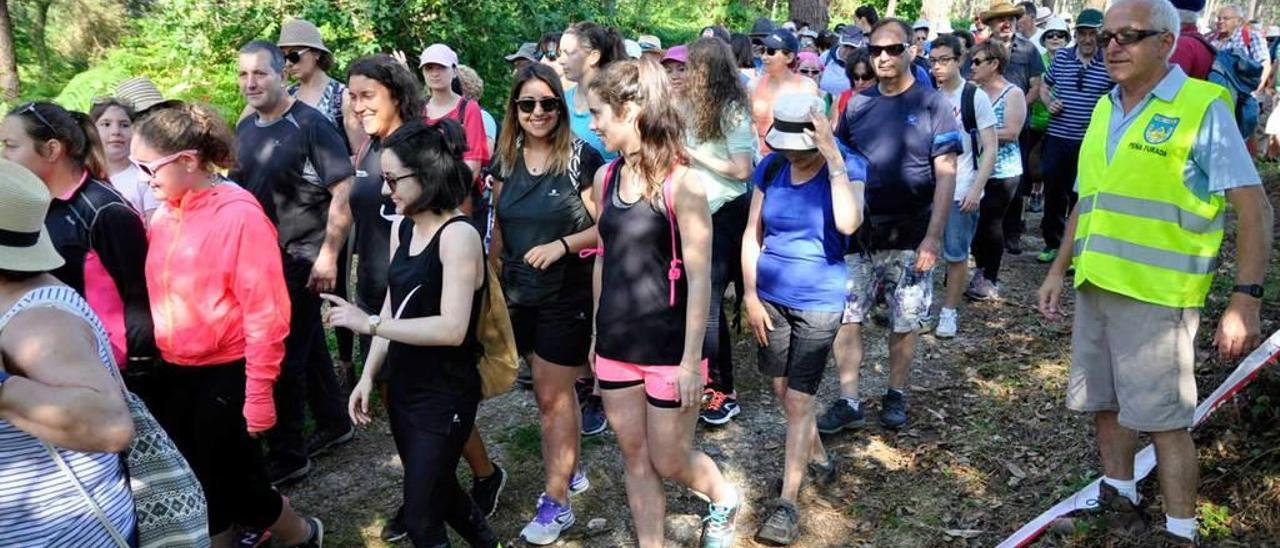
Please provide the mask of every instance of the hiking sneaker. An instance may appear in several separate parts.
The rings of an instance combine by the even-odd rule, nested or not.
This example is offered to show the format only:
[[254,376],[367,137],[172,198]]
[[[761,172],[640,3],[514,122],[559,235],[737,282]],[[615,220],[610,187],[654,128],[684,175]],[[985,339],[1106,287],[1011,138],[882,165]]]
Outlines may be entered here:
[[395,543],[407,538],[407,531],[403,523],[401,514],[403,507],[398,512],[385,523],[379,537],[386,543]]
[[581,409],[582,416],[581,433],[584,436],[593,436],[602,433],[608,428],[608,424],[601,398],[595,395],[591,395],[584,400]]
[[1023,252],[1021,245],[1020,236],[1018,237],[1014,237],[1006,240],[1005,245],[1005,249],[1008,254],[1016,256],[1022,254]]
[[971,299],[979,301],[985,301],[998,300],[1000,297],[998,285],[981,275],[975,275],[964,295]]
[[957,311],[944,308],[940,310],[938,323],[934,331],[935,336],[941,338],[954,338],[957,332],[957,322],[958,316]]
[[721,392],[712,388],[707,388],[704,393],[703,406],[698,416],[702,421],[712,425],[722,425],[727,423],[741,412],[736,399],[736,393],[729,393]]
[[730,507],[720,506],[713,503],[709,505],[709,514],[702,520],[701,543],[701,548],[731,548],[734,544],[736,529],[736,519],[741,502],[734,506]]
[[311,532],[307,540],[297,546],[300,548],[323,548],[324,528],[323,524],[319,518],[312,516],[304,518],[308,525]]
[[902,428],[907,422],[908,418],[905,394],[896,390],[891,389],[886,392],[882,399],[882,406],[879,417],[880,423],[882,427],[895,430]]
[[515,381],[518,386],[528,389],[533,387],[533,381],[531,367],[527,361],[522,357],[518,357],[518,373]]
[[847,400],[843,398],[837,398],[817,420],[818,431],[823,434],[834,434],[847,429],[857,429],[865,426],[865,420],[861,405],[855,407]]
[[1187,538],[1171,532],[1161,527],[1155,529],[1155,532],[1152,545],[1158,548],[1195,548],[1204,545],[1196,539]]
[[1051,530],[1061,534],[1071,534],[1083,527],[1100,528],[1111,533],[1135,539],[1148,530],[1148,523],[1142,502],[1135,504],[1127,497],[1119,493],[1117,489],[1101,480],[1098,487],[1099,493],[1096,507],[1078,510],[1067,516],[1056,519],[1051,522]]
[[1058,255],[1058,249],[1045,249],[1037,255],[1036,260],[1042,264],[1048,264],[1054,262]]
[[576,496],[586,491],[590,488],[591,484],[585,470],[581,468],[574,471],[569,484],[568,493],[571,496]]
[[314,458],[322,454],[335,447],[349,443],[354,440],[355,426],[348,423],[347,429],[338,431],[328,431],[316,430],[307,440],[308,457]]
[[807,466],[807,476],[813,480],[816,485],[823,487],[829,486],[836,481],[838,474],[838,463],[834,454],[829,449],[826,453],[827,463],[821,464],[814,462],[810,462]]
[[1044,197],[1043,193],[1033,193],[1028,200],[1026,211],[1033,213],[1042,213],[1044,206]]
[[474,478],[470,494],[472,499],[485,517],[490,517],[495,513],[500,495],[508,481],[508,474],[497,462],[493,463],[494,473],[484,478]]
[[544,493],[539,498],[534,518],[523,528],[520,534],[520,538],[530,544],[541,546],[551,544],[558,540],[561,534],[575,523],[575,517],[570,505],[566,504],[562,505]]
[[793,503],[779,499],[759,530],[756,535],[756,541],[779,545],[790,545],[799,538],[799,511]]
[[269,481],[273,487],[278,487],[296,482],[306,477],[309,473],[311,469],[311,465],[310,460],[306,460],[299,465],[286,465],[277,461],[267,464],[267,476]]

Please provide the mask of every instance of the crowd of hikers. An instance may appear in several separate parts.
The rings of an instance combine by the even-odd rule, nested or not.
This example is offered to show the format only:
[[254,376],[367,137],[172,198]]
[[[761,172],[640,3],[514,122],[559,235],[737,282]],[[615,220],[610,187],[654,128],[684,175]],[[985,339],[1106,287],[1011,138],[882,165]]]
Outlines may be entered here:
[[[784,465],[751,535],[774,546],[801,542],[801,484],[829,485],[843,472],[821,436],[864,427],[873,406],[879,426],[896,431],[909,425],[908,382],[920,333],[963,337],[963,302],[1001,299],[1002,257],[1023,253],[1026,211],[1041,211],[1039,263],[1050,265],[1035,300],[1046,319],[1058,319],[1069,273],[1075,293],[1067,407],[1093,416],[1103,476],[1096,511],[1081,516],[1128,534],[1149,530],[1173,545],[1195,545],[1198,463],[1189,430],[1196,401],[1194,339],[1218,263],[1228,204],[1235,211],[1235,280],[1213,342],[1225,360],[1255,348],[1273,216],[1254,164],[1280,156],[1280,108],[1265,119],[1276,94],[1273,64],[1280,28],[1258,29],[1239,6],[1221,6],[1212,31],[1201,35],[1203,0],[1116,0],[1107,10],[1060,14],[1031,2],[992,1],[967,31],[939,22],[879,18],[869,5],[831,31],[761,19],[741,34],[713,25],[685,45],[584,21],[534,38],[506,57],[514,80],[497,119],[482,105],[483,83],[449,44],[432,44],[416,60],[398,51],[355,59],[340,82],[319,29],[303,19],[287,20],[276,42],[254,40],[239,49],[237,79],[247,107],[231,122],[206,105],[166,99],[145,76],[130,78],[83,114],[50,102],[29,102],[7,112],[0,133],[0,546],[322,546],[324,524],[294,509],[276,487],[305,479],[315,457],[351,441],[359,428],[385,413],[404,470],[403,501],[381,537],[422,547],[450,546],[448,529],[474,547],[493,547],[516,534],[489,525],[509,476],[489,455],[476,411],[494,393],[492,328],[512,342],[521,367],[514,381],[532,389],[537,405],[545,483],[518,538],[532,545],[553,544],[576,522],[572,500],[591,487],[581,439],[611,430],[620,450],[635,543],[663,546],[667,479],[707,500],[700,546],[729,547],[738,539],[743,493],[694,442],[697,424],[725,425],[744,412],[735,389],[734,324],[741,321],[786,422]],[[1147,524],[1132,470],[1137,432],[1149,433],[1156,447],[1165,524]],[[858,390],[867,322],[888,327],[889,377],[877,405]],[[816,394],[833,356],[840,395],[821,406]],[[142,478],[164,478],[175,486],[158,499]],[[466,490],[455,471],[463,459],[474,480]],[[336,360],[329,350],[326,327],[337,336]]]

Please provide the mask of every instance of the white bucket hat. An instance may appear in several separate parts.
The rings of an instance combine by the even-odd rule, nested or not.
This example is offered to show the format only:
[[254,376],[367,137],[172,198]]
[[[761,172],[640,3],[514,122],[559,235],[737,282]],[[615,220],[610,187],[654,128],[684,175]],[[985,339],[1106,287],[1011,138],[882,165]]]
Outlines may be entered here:
[[324,44],[320,32],[316,26],[307,20],[299,19],[289,19],[282,25],[277,44],[280,48],[289,47],[303,47],[323,51],[327,53],[332,53]]
[[46,185],[34,174],[19,164],[5,160],[0,160],[0,264],[6,270],[22,272],[47,272],[62,266],[65,261],[52,244],[44,222],[52,198]]
[[801,93],[781,96],[775,102],[773,109],[774,120],[771,128],[765,137],[765,141],[772,149],[780,151],[808,151],[817,149],[816,143],[805,131],[814,129],[810,114],[816,109],[820,112],[824,106],[822,100],[815,95]]

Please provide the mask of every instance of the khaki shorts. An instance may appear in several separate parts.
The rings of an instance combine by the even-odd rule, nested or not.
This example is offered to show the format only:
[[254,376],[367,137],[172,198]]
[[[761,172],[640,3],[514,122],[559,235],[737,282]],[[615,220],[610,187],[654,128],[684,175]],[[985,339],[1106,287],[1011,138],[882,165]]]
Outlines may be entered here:
[[1143,432],[1161,432],[1188,428],[1192,425],[1197,396],[1194,374],[1194,341],[1199,322],[1199,310],[1194,308],[1179,309],[1150,304],[1086,284],[1077,293],[1072,342],[1072,360],[1067,398],[1067,408],[1080,412],[1117,411],[1120,426]]

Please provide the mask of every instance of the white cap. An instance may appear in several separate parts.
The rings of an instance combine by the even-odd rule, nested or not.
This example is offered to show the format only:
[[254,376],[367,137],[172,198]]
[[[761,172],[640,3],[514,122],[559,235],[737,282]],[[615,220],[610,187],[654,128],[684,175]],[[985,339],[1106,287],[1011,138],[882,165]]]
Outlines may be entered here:
[[630,39],[626,39],[624,42],[625,51],[629,58],[634,59],[639,59],[642,55],[643,51],[639,43]]

